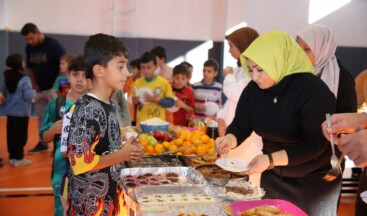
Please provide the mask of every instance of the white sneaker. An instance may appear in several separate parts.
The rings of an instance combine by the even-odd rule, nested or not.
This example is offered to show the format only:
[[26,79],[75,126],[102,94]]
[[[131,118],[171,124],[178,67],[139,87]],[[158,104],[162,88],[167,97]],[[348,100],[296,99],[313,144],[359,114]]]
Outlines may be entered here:
[[13,162],[12,166],[13,164],[13,166],[18,167],[24,166],[32,164],[32,161],[25,159],[21,159],[23,160],[14,160],[17,162]]
[[10,159],[9,161],[10,165],[13,165],[13,167],[18,160],[14,159]]

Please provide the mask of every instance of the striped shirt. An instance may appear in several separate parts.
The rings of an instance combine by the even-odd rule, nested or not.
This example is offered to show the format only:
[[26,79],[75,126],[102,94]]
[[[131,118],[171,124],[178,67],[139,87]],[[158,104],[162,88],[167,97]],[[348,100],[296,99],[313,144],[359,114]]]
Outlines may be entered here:
[[[192,87],[194,91],[195,99],[195,106],[199,105],[200,104],[204,104],[207,102],[212,102],[216,103],[220,108],[221,106],[221,101],[222,85],[219,83],[215,81],[211,82],[213,83],[209,85],[204,84],[203,80],[193,84]],[[208,114],[204,111],[195,110],[195,115],[204,117],[211,116],[216,116],[216,113],[212,115],[206,115]]]

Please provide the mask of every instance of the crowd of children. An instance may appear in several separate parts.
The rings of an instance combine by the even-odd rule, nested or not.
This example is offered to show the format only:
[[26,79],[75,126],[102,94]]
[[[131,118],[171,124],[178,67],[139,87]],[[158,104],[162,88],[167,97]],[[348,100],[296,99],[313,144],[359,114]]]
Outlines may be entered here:
[[[44,142],[54,143],[51,181],[54,192],[54,215],[70,214],[79,215],[101,213],[101,215],[123,214],[125,210],[121,187],[117,184],[121,167],[121,162],[139,160],[144,153],[144,149],[135,138],[130,138],[122,145],[121,140],[120,127],[135,125],[139,126],[139,122],[156,117],[167,120],[176,125],[187,126],[190,118],[195,115],[206,117],[206,102],[213,102],[221,107],[221,84],[213,80],[218,74],[218,62],[211,58],[204,63],[203,80],[192,85],[190,81],[193,71],[192,65],[186,61],[177,65],[172,69],[166,65],[166,55],[163,47],[156,47],[150,51],[144,53],[141,57],[130,62],[130,76],[127,69],[128,55],[127,47],[115,37],[103,34],[91,35],[86,43],[83,56],[63,55],[60,59],[60,67],[59,76],[55,79],[52,89],[57,98],[53,100],[46,106],[39,134]],[[16,167],[33,163],[24,158],[23,149],[27,141],[28,120],[31,113],[32,102],[36,96],[36,91],[32,87],[29,77],[23,74],[24,64],[20,54],[12,54],[6,59],[5,87],[0,94],[0,105],[4,104],[7,117],[7,140],[10,164]]]

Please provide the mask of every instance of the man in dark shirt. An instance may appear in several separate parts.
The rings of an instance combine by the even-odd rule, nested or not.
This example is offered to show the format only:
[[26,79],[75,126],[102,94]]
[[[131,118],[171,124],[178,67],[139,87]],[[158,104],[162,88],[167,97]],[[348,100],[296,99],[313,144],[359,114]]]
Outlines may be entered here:
[[[43,114],[46,106],[50,101],[56,97],[56,96],[51,89],[54,82],[59,72],[60,57],[65,53],[65,49],[58,41],[43,34],[34,23],[26,23],[21,30],[21,33],[24,37],[27,43],[26,48],[26,60],[29,76],[30,76],[33,88],[36,90],[37,94],[35,101],[35,107],[37,112],[39,129],[41,127],[43,119]],[[28,152],[28,154],[36,154],[48,150],[48,145],[39,138],[39,141],[35,147]]]

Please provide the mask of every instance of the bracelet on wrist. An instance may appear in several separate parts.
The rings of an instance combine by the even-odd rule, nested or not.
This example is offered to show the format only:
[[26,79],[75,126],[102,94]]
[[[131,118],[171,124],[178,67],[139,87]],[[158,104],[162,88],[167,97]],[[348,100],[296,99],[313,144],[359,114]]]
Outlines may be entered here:
[[274,161],[271,153],[267,153],[269,154],[265,154],[268,156],[269,162],[269,167],[266,169],[269,170],[274,169],[275,165],[274,167]]

